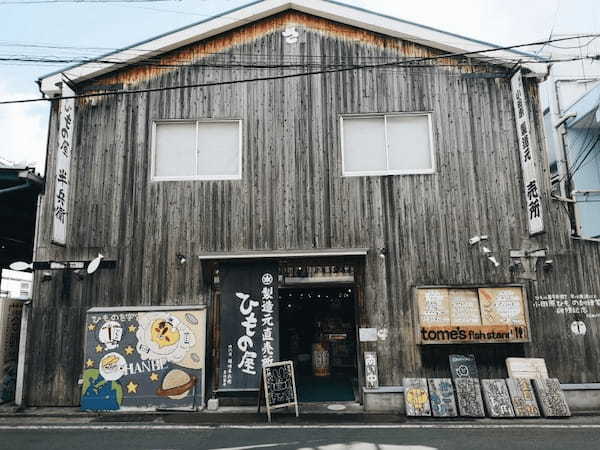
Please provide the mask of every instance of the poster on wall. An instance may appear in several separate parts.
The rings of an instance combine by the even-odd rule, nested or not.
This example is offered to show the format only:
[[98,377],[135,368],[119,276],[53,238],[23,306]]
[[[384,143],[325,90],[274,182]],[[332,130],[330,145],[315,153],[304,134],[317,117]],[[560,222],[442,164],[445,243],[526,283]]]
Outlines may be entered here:
[[4,298],[0,299],[0,403],[11,402],[15,399],[15,394],[19,348],[21,325],[24,301]]
[[106,411],[127,408],[196,409],[202,407],[204,402],[205,341],[206,319],[206,307],[183,306],[179,307],[140,307],[94,308],[87,311],[86,318],[84,356],[81,402],[81,410]]
[[219,391],[233,391],[258,390],[262,367],[279,361],[279,337],[278,264],[274,262],[241,262],[222,263],[219,268],[219,274],[221,286],[220,319],[220,346]]
[[493,343],[518,342],[529,342],[529,325],[525,294],[522,286],[504,286],[498,287],[463,288],[425,287],[416,287],[417,312],[418,316],[417,339],[420,344]]

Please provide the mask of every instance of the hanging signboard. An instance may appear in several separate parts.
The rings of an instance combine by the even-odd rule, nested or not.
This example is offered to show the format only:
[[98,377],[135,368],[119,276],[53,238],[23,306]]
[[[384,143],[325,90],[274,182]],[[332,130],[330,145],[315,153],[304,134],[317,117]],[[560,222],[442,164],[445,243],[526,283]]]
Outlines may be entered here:
[[221,285],[220,324],[220,353],[219,390],[226,391],[258,390],[262,367],[277,362],[279,358],[278,299],[278,264],[273,262],[254,262],[233,262],[221,264],[219,270]]
[[418,315],[417,339],[420,344],[490,343],[515,342],[529,342],[529,326],[525,294],[522,286],[507,286],[503,287],[467,288],[423,287],[416,288],[417,311]]
[[377,352],[364,352],[365,367],[365,371],[366,389],[377,389],[379,386],[378,373],[377,356]]
[[[69,190],[72,182],[71,171],[71,159],[74,123],[74,113],[75,103],[73,98],[70,99],[60,100],[59,121],[59,126],[57,146],[55,163],[53,215],[53,222],[52,243],[60,245],[66,245],[67,239],[66,231],[70,211],[69,208]],[[68,87],[67,83],[63,81],[62,86],[62,97],[68,97],[73,96],[74,92]]]
[[86,314],[85,337],[82,381],[81,409],[97,411],[116,410],[124,408],[197,409],[203,406],[204,384],[206,312],[205,307],[182,306],[178,307],[135,307],[91,308]]
[[286,361],[267,365],[262,368],[262,381],[260,384],[260,389],[258,403],[258,412],[260,412],[263,397],[265,400],[269,424],[271,421],[271,410],[285,407],[294,406],[296,417],[299,417],[299,412],[293,362],[291,361]]
[[530,235],[534,235],[544,232],[544,226],[541,193],[541,187],[537,173],[535,149],[533,147],[534,143],[531,135],[528,106],[523,86],[521,70],[515,73],[511,79],[511,83],[518,138],[525,196],[527,207],[528,227]]

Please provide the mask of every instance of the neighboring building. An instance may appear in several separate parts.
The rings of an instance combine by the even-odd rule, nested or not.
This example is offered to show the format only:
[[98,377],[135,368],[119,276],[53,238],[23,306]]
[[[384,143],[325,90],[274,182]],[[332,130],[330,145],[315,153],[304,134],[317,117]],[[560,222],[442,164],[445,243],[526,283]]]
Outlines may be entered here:
[[600,100],[600,40],[596,38],[580,38],[545,48],[548,57],[557,61],[551,66],[547,81],[542,84],[542,103],[544,110],[544,122],[547,138],[553,190],[562,200],[571,218],[571,227],[574,237],[600,239],[600,113],[597,113]]
[[33,274],[8,270],[2,270],[0,281],[0,297],[15,299],[30,299],[32,295],[33,279]]
[[[513,356],[545,357],[550,374],[567,384],[599,381],[600,251],[597,243],[570,239],[568,217],[551,196],[538,84],[547,72],[543,61],[512,72],[520,52],[461,53],[494,49],[492,45],[334,2],[269,0],[258,2],[111,54],[112,65],[92,63],[64,69],[68,86],[59,72],[38,80],[44,95],[99,94],[95,96],[52,101],[46,191],[39,208],[35,261],[89,261],[101,252],[106,263],[90,276],[59,269],[43,282],[36,271],[25,383],[26,402],[31,405],[79,405],[82,373],[85,402],[91,409],[99,405],[99,392],[106,388],[106,409],[116,409],[143,390],[161,398],[184,398],[196,381],[204,383],[208,396],[227,398],[256,393],[261,365],[280,358],[296,361],[302,401],[361,401],[367,408],[398,408],[403,376],[449,376],[448,356],[475,353],[482,378],[506,377],[505,358]],[[189,350],[203,339],[188,331],[203,320],[171,307],[206,307],[206,350]],[[364,351],[376,351],[380,388],[367,389],[363,369]],[[194,363],[206,371],[197,381]]]

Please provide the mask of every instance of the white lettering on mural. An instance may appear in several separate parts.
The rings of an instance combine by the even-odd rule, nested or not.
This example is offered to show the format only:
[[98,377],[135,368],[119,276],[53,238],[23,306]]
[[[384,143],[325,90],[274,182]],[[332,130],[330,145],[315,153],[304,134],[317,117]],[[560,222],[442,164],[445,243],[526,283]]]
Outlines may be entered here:
[[250,350],[255,346],[252,338],[256,335],[257,319],[253,309],[259,306],[259,302],[252,300],[249,294],[241,293],[236,293],[236,297],[241,300],[239,308],[244,320],[240,323],[246,333],[240,337],[237,342],[238,349],[243,353],[237,368],[241,368],[243,373],[251,375],[256,375],[255,361],[257,357],[257,353]]
[[261,310],[263,314],[262,321],[262,367],[266,366],[274,362],[273,334],[274,320],[273,314],[274,310],[274,289],[272,285],[273,279],[274,279],[272,275],[267,273],[262,276],[262,282],[263,286],[261,292],[262,299]]
[[132,375],[145,372],[152,372],[164,370],[167,360],[148,360],[147,361],[132,363],[127,364],[125,370],[125,375]]

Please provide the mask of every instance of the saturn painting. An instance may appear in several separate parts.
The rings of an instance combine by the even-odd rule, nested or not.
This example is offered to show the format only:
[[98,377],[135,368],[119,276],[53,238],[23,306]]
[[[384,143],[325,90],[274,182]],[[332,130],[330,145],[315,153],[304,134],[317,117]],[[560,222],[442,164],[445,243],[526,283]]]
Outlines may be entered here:
[[196,377],[190,375],[184,371],[179,369],[173,369],[166,374],[162,381],[162,386],[155,391],[158,396],[167,397],[174,400],[178,400],[187,396],[189,392],[193,389],[196,383]]

